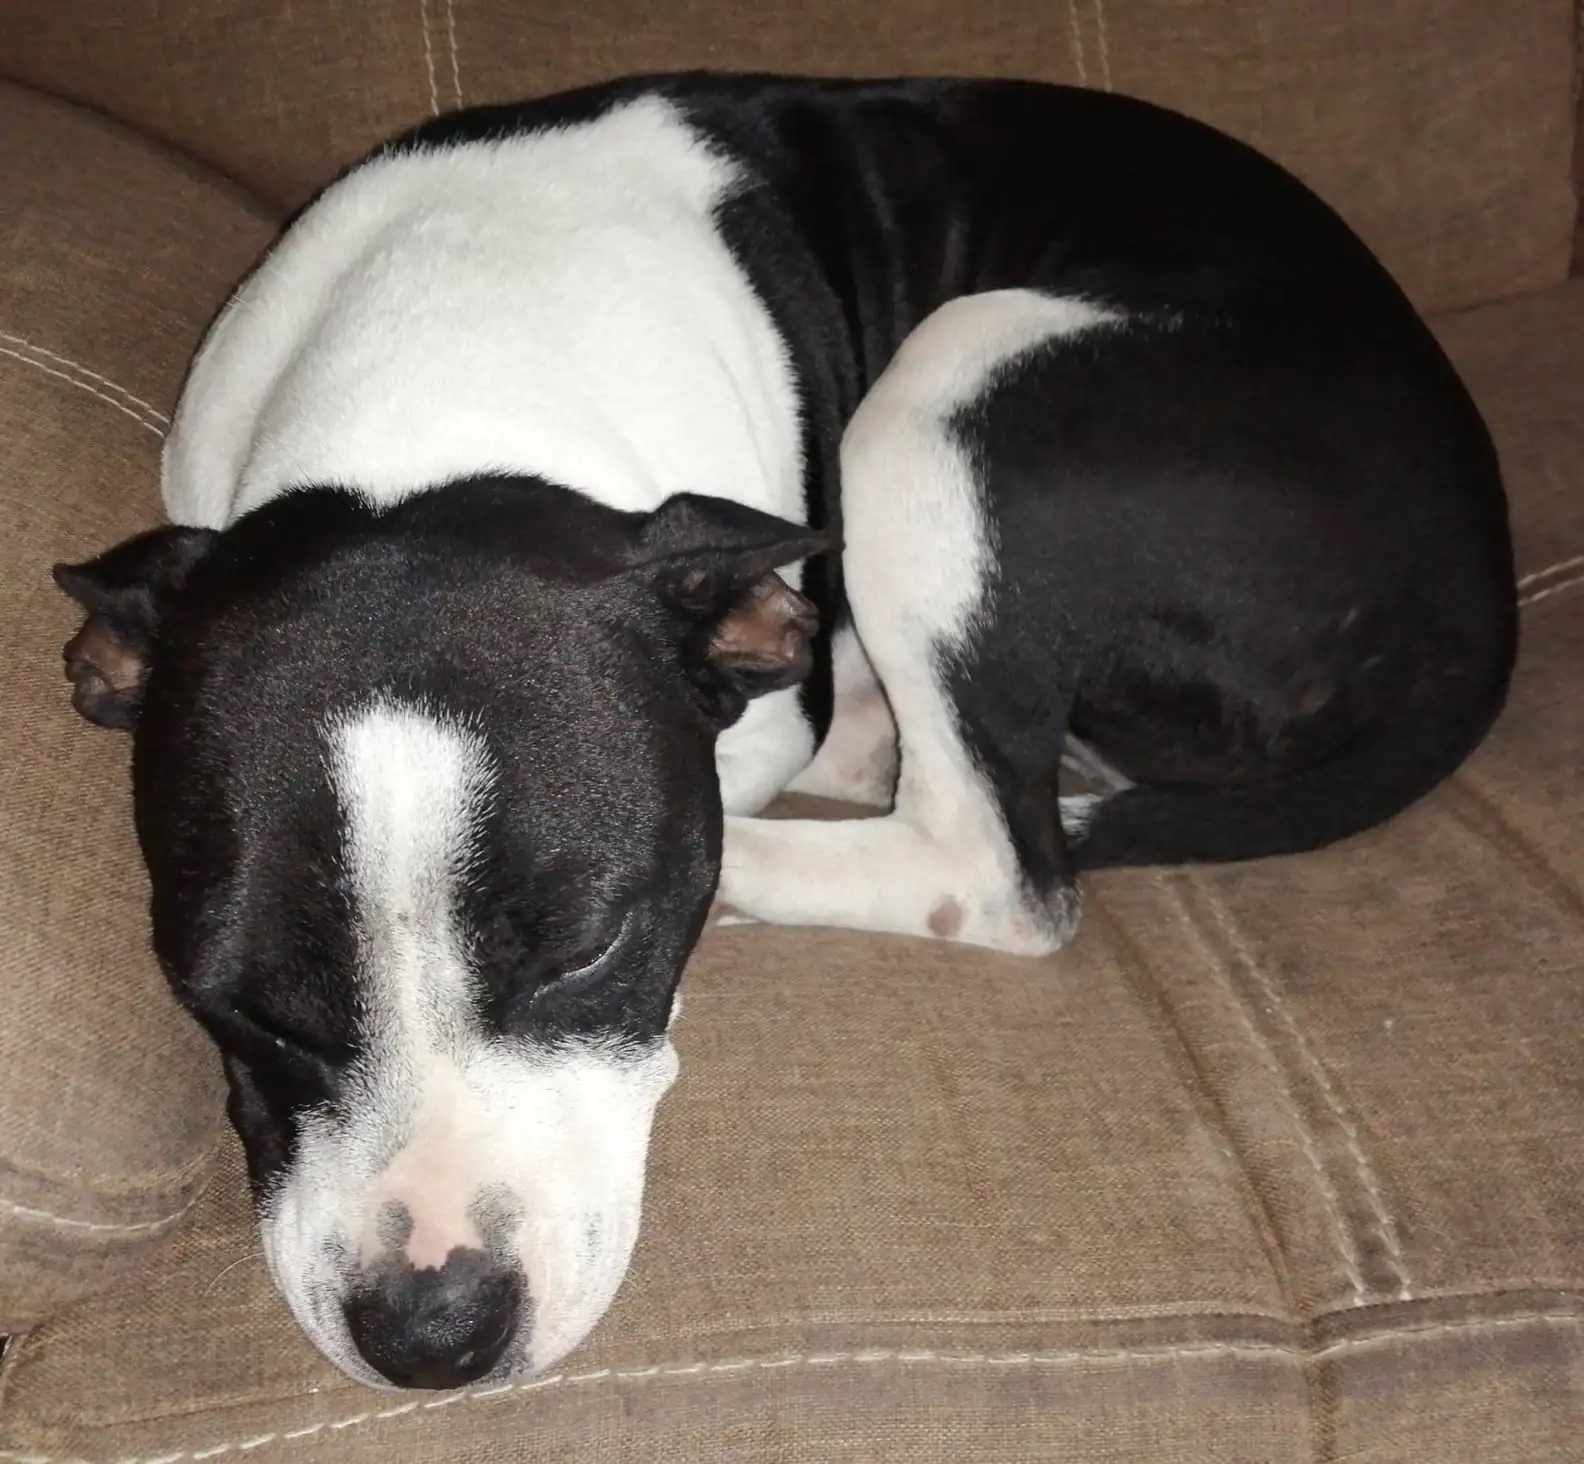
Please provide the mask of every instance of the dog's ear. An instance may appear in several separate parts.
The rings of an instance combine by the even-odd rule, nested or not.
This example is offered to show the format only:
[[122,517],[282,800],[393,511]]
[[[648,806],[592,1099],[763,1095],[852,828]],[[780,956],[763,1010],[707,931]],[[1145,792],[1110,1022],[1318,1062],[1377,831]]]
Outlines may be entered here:
[[161,619],[171,599],[218,536],[211,530],[168,526],[135,536],[94,559],[77,565],[57,564],[53,570],[54,583],[89,613],[81,628],[64,648],[65,674],[73,685],[72,704],[85,719],[102,726],[129,730],[137,719],[149,659]]
[[694,676],[720,703],[719,714],[725,722],[740,714],[744,700],[802,681],[812,666],[811,644],[819,623],[815,607],[774,572],[781,566],[838,547],[832,536],[728,500],[693,494],[674,495],[641,522],[631,562],[650,578],[666,605],[688,625],[687,650]]

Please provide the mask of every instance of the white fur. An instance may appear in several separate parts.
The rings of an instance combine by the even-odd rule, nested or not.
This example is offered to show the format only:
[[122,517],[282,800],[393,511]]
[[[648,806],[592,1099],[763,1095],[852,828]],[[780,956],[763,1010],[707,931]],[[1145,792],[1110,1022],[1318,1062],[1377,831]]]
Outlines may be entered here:
[[963,744],[954,713],[937,677],[938,654],[963,644],[984,601],[985,576],[995,551],[975,472],[947,423],[955,410],[980,396],[999,368],[1045,343],[1109,326],[1121,318],[1082,300],[1007,290],[958,299],[937,310],[910,336],[849,424],[842,450],[846,578],[857,631],[889,698],[901,741],[901,766],[894,811],[885,818],[845,822],[728,819],[719,899],[750,918],[782,923],[825,924],[912,934],[935,934],[1029,955],[1055,950],[1071,933],[1077,909],[1035,910],[1022,892],[1020,867],[994,799]]
[[1102,791],[1069,795],[1059,799],[1059,813],[1064,832],[1068,838],[1074,838],[1087,832],[1105,801],[1115,794],[1133,786],[1130,780],[1113,767],[1092,748],[1069,733],[1062,759],[1062,768],[1099,787]]
[[1070,838],[1084,834],[1092,823],[1107,795],[1095,794],[1078,794],[1062,797],[1059,801],[1059,815],[1065,835]]
[[492,470],[534,472],[613,506],[642,511],[683,490],[727,497],[802,522],[799,414],[788,355],[772,320],[716,231],[712,211],[740,183],[734,165],[708,149],[667,101],[649,96],[586,124],[479,145],[389,156],[360,167],[309,210],[233,300],[201,350],[178,410],[164,464],[165,505],[175,521],[218,526],[296,485],[343,483],[384,504],[459,475]]
[[798,688],[792,687],[751,700],[743,716],[717,740],[716,759],[723,808],[728,814],[747,815],[761,811],[809,762],[815,750],[812,730],[798,707]]
[[413,1224],[402,1246],[414,1266],[439,1266],[454,1247],[483,1245],[475,1217],[480,1200],[499,1199],[516,1215],[510,1243],[524,1273],[531,1317],[503,1371],[544,1368],[571,1351],[603,1313],[625,1273],[639,1225],[645,1155],[655,1107],[676,1075],[676,1057],[669,1040],[638,1050],[597,1042],[550,1046],[490,1037],[477,1016],[465,935],[455,920],[456,899],[493,779],[488,752],[474,731],[420,708],[382,702],[328,729],[328,761],[344,820],[357,926],[364,1052],[340,1109],[308,1114],[300,1126],[296,1161],[265,1207],[264,1244],[273,1275],[308,1336],[349,1375],[379,1385],[346,1333],[340,1304],[358,1269],[380,1256],[379,1216],[393,1201],[407,1208]]
[[[581,125],[474,146],[391,156],[361,166],[306,213],[227,306],[198,355],[177,412],[163,462],[164,505],[173,521],[218,528],[278,495],[304,485],[345,484],[381,506],[462,475],[491,471],[535,473],[616,508],[641,512],[684,490],[729,498],[800,523],[805,517],[798,398],[784,341],[715,227],[714,209],[740,182],[735,165],[707,148],[668,101],[647,96]],[[717,745],[724,804],[735,813],[759,810],[813,754],[812,740],[791,691],[764,698]],[[802,566],[782,571],[796,588]]]
[[812,760],[789,785],[790,791],[878,807],[889,807],[894,794],[898,763],[897,732],[886,695],[854,629],[845,625],[832,640],[833,705],[832,724]]

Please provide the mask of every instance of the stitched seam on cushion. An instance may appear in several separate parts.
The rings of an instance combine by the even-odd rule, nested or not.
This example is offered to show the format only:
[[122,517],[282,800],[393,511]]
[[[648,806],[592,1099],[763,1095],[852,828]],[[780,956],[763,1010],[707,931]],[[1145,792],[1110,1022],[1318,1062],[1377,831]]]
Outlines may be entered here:
[[[205,1184],[209,1179],[204,1173],[212,1164],[224,1141],[218,1140],[207,1149],[173,1169],[140,1174],[138,1184],[122,1189],[102,1185],[94,1187],[96,1195],[106,1200],[123,1200],[129,1195],[141,1195],[183,1185],[196,1176],[203,1175]],[[13,1180],[56,1186],[74,1186],[77,1181],[9,1159],[0,1159],[0,1189]]]
[[1109,93],[1112,89],[1112,80],[1105,6],[1106,0],[1095,0],[1095,15],[1101,75],[1103,88]]
[[1584,894],[1557,868],[1544,848],[1511,821],[1503,805],[1497,798],[1482,791],[1477,779],[1457,775],[1446,783],[1445,804],[1455,819],[1507,862],[1523,867],[1532,886],[1570,919],[1584,920]]
[[1283,995],[1253,955],[1228,912],[1211,889],[1201,884],[1198,888],[1213,918],[1246,970],[1253,977],[1292,1036],[1299,1053],[1318,1086],[1333,1117],[1343,1131],[1345,1142],[1370,1206],[1387,1253],[1389,1264],[1398,1282],[1398,1300],[1411,1300],[1412,1291],[1398,1229],[1385,1205],[1377,1175],[1366,1156],[1354,1124],[1349,1119],[1329,1075],[1301,1031]]
[[60,1215],[0,1198],[0,1210],[31,1223],[46,1224],[55,1228],[92,1233],[131,1235],[147,1233],[171,1226],[189,1212],[206,1191],[206,1184],[175,1211],[155,1220],[140,1222],[112,1223],[89,1221]]
[[158,437],[163,438],[164,434],[163,428],[123,402],[74,375],[47,365],[24,353],[0,345],[0,355],[6,356],[28,365],[39,372],[68,383],[108,404]]
[[127,390],[114,381],[94,371],[75,360],[50,350],[11,332],[0,330],[0,339],[69,369],[81,377],[110,391],[130,405],[139,408],[151,418],[165,426],[169,426],[169,418],[150,403]]
[[1526,574],[1517,580],[1517,586],[1520,590],[1560,572],[1584,565],[1584,554],[1579,554]]
[[1576,576],[1537,590],[1522,598],[1518,602],[1520,609],[1532,606],[1554,595],[1584,584],[1584,576]]
[[[1279,1311],[1217,1303],[1184,1302],[1158,1306],[1145,1305],[1081,1308],[1010,1307],[979,1311],[944,1308],[923,1310],[889,1309],[881,1316],[872,1309],[846,1311],[836,1308],[816,1308],[775,1317],[772,1324],[788,1326],[941,1325],[1030,1325],[1217,1320],[1260,1321],[1290,1326],[1297,1324],[1293,1311]],[[1523,1289],[1530,1291],[1571,1291],[1571,1285],[1538,1284]],[[1338,1315],[1352,1315],[1355,1308],[1347,1307]]]
[[[1181,1014],[1168,995],[1167,988],[1123,923],[1101,902],[1087,918],[1101,926],[1121,953],[1124,967],[1136,971],[1144,1000],[1159,1013],[1159,1020],[1165,1025],[1188,1091],[1193,1095],[1194,1105],[1234,1168],[1251,1224],[1265,1254],[1286,1311],[1275,1319],[1290,1321],[1299,1309],[1295,1284],[1272,1207],[1261,1194],[1248,1158],[1238,1141],[1231,1118],[1202,1062]],[[1245,1310],[1240,1315],[1262,1315]]]
[[[874,1349],[654,1366],[624,1369],[609,1367],[576,1374],[557,1374],[525,1382],[465,1390],[427,1401],[415,1400],[389,1408],[375,1409],[290,1430],[278,1430],[199,1449],[120,1459],[116,1464],[193,1464],[235,1453],[246,1453],[276,1442],[296,1441],[416,1414],[508,1396],[609,1381],[631,1383],[742,1372],[854,1365],[925,1365],[986,1368],[1039,1368],[1161,1361],[1206,1357],[1291,1361],[1303,1366],[1409,1338],[1548,1325],[1578,1325],[1584,1318],[1575,1312],[1542,1312],[1502,1318],[1480,1318],[1405,1326],[1364,1337],[1343,1339],[1311,1350],[1265,1343],[1193,1343],[1151,1348],[1076,1350],[1056,1352],[957,1353],[923,1349]],[[64,1456],[0,1449],[0,1459],[13,1464],[89,1464],[79,1456]]]
[[431,115],[438,116],[440,110],[435,62],[430,32],[428,0],[419,0],[421,31],[431,105]]
[[22,1334],[11,1334],[0,1348],[0,1416],[3,1416],[6,1395],[10,1381],[18,1368],[18,1360],[22,1352],[24,1338]]
[[1087,74],[1078,11],[1078,0],[1068,0],[1069,17],[1076,67],[1080,84],[1087,85]]
[[454,0],[445,0],[446,25],[451,74],[456,107],[463,107],[463,95],[460,77],[458,52],[457,48]]
[[[1365,1304],[1366,1292],[1356,1240],[1348,1227],[1337,1190],[1320,1156],[1312,1134],[1299,1109],[1288,1079],[1270,1045],[1258,1030],[1230,978],[1216,959],[1211,964],[1218,983],[1224,990],[1249,1038],[1253,1050],[1274,1081],[1280,1103],[1297,1134],[1302,1149],[1314,1173],[1331,1220],[1334,1238],[1348,1279],[1355,1306]],[[1170,894],[1186,921],[1197,928],[1199,924],[1176,882],[1165,878],[1159,885]],[[1201,887],[1186,876],[1197,890]]]

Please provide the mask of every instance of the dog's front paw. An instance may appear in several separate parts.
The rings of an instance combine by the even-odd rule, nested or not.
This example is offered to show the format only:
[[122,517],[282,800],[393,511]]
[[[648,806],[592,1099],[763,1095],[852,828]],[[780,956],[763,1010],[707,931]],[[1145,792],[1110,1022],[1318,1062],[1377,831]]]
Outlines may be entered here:
[[749,864],[755,856],[754,826],[756,821],[747,817],[728,815],[724,820],[721,865],[709,922],[711,926],[750,923],[758,923],[743,903],[750,889]]

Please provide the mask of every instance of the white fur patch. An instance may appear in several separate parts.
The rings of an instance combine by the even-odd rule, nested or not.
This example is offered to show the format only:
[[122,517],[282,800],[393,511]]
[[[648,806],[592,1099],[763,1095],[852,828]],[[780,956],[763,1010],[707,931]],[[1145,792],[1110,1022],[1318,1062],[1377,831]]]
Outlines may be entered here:
[[846,823],[728,818],[719,899],[743,915],[772,922],[831,925],[951,938],[1024,954],[1048,953],[1068,938],[1076,917],[1076,902],[1061,899],[1054,910],[1033,910],[1023,895],[1021,870],[996,800],[963,743],[955,713],[939,681],[939,657],[970,638],[996,550],[975,467],[948,426],[955,411],[981,396],[998,371],[1036,347],[1114,324],[1122,317],[1088,302],[1014,290],[960,298],[940,308],[914,331],[856,412],[844,438],[842,452],[846,581],[858,633],[888,697],[900,738],[901,764],[893,814]]
[[392,1050],[421,1035],[426,1048],[443,1045],[467,1022],[470,1008],[466,959],[452,913],[456,895],[472,853],[476,826],[487,805],[494,770],[482,737],[451,720],[438,718],[417,707],[382,703],[330,729],[331,778],[342,810],[364,972],[379,976],[369,989],[369,1038]]
[[[456,900],[493,781],[488,749],[473,730],[420,708],[382,702],[328,729],[331,777],[342,808],[358,932],[364,1052],[336,1112],[310,1112],[300,1123],[295,1163],[264,1207],[263,1238],[272,1273],[304,1330],[350,1376],[380,1386],[349,1340],[340,1305],[357,1272],[392,1244],[381,1219],[396,1205],[411,1223],[399,1245],[414,1266],[439,1266],[454,1247],[492,1246],[518,1258],[532,1308],[502,1373],[548,1366],[573,1348],[602,1315],[626,1271],[638,1230],[647,1142],[656,1105],[676,1075],[676,1053],[665,1039],[642,1049],[595,1041],[547,1045],[490,1036],[476,1014],[465,932],[457,927]],[[488,1214],[501,1233],[483,1234]]]
[[751,700],[743,716],[717,739],[715,758],[723,808],[729,814],[753,814],[764,808],[810,760],[814,752],[814,733],[800,711],[797,687],[791,687]]
[[1061,797],[1059,801],[1059,812],[1063,830],[1067,837],[1073,838],[1086,833],[1107,795],[1093,794],[1078,794]]
[[203,346],[182,398],[164,458],[164,500],[173,520],[217,527],[292,487],[323,482],[353,485],[381,505],[462,474],[513,470],[539,474],[618,508],[649,509],[682,490],[726,497],[802,522],[799,410],[788,354],[773,321],[717,232],[713,210],[740,183],[735,164],[710,149],[669,102],[651,95],[586,123],[479,144],[398,154],[364,164],[312,206],[234,299]]
[[853,627],[845,625],[832,640],[832,670],[834,701],[831,727],[811,762],[790,782],[789,791],[884,808],[890,806],[894,793],[898,767],[897,729],[886,696]]

